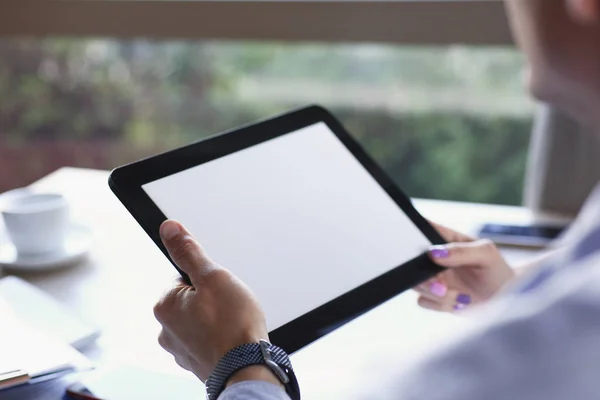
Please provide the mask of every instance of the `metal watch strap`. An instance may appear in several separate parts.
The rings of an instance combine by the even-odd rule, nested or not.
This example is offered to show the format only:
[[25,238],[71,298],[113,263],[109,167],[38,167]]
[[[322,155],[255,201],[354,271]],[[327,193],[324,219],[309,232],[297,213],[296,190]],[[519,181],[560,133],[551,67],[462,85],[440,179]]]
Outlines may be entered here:
[[207,399],[212,400],[217,400],[220,394],[224,391],[226,383],[234,373],[244,368],[255,365],[266,365],[279,379],[284,384],[286,391],[292,400],[300,400],[300,394],[298,384],[291,363],[287,354],[284,350],[265,341],[258,343],[251,343],[242,345],[233,349],[221,358],[215,369],[206,382]]

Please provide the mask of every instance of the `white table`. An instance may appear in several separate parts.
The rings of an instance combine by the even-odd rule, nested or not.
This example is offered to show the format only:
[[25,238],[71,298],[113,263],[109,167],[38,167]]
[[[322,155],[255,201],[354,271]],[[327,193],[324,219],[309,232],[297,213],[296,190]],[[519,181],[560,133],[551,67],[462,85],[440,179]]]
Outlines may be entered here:
[[[110,191],[107,184],[108,172],[68,168],[64,168],[38,181],[33,187],[37,190],[63,193],[72,205],[74,218],[93,227],[95,244],[89,258],[79,265],[59,271],[48,273],[24,274],[20,276],[54,296],[68,307],[102,329],[103,333],[96,348],[89,351],[90,357],[101,362],[122,363],[171,372],[179,369],[168,354],[159,347],[156,341],[159,328],[152,315],[152,307],[160,295],[177,275],[172,266]],[[438,338],[447,337],[453,328],[461,324],[461,318],[424,311],[416,306],[414,293],[405,293],[294,355],[294,363],[306,398],[315,399],[354,398],[365,380],[376,379],[386,363],[407,364],[421,353],[419,349]],[[537,218],[524,208],[425,200],[415,200],[416,206],[427,218],[474,235],[482,223],[491,221],[524,222]],[[509,260],[515,262],[531,256],[534,251],[511,249],[503,251]],[[354,356],[348,360],[349,348]]]

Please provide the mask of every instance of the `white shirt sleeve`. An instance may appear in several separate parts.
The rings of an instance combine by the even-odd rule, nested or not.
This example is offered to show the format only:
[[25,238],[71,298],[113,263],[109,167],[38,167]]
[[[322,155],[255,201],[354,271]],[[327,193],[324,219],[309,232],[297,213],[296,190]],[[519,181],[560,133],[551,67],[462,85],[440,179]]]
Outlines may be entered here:
[[232,385],[228,388],[220,395],[218,400],[290,400],[290,398],[282,388],[270,383],[262,381],[246,381]]
[[404,375],[397,375],[383,387],[381,393],[371,397],[381,399],[422,400],[482,400],[533,399],[555,400],[574,399],[600,399],[600,380],[597,375],[600,361],[600,259],[594,257],[584,262],[564,268],[542,287],[529,293],[505,297],[500,299],[482,311],[480,316],[484,321],[455,342],[447,345]]

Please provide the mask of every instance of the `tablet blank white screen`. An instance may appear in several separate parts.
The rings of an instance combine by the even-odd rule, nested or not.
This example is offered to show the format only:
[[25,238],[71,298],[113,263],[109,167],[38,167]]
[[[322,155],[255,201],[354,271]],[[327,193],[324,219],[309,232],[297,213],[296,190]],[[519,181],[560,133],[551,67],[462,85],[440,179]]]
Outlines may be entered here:
[[429,243],[427,239],[325,124],[319,123],[144,185],[143,189],[167,217],[182,222],[205,248],[211,258],[237,275],[255,292],[266,314],[269,332],[404,263],[425,251]]

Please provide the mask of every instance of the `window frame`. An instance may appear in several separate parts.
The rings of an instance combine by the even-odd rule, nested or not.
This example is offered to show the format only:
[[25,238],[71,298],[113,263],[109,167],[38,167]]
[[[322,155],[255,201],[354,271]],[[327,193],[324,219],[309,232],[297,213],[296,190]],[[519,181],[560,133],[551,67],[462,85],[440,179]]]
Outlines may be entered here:
[[280,1],[132,0],[3,0],[0,4],[0,37],[45,37],[49,36],[172,39],[206,39],[335,42],[367,42],[421,45],[467,44],[472,45],[513,45],[512,39],[502,0],[457,0],[319,1]]

